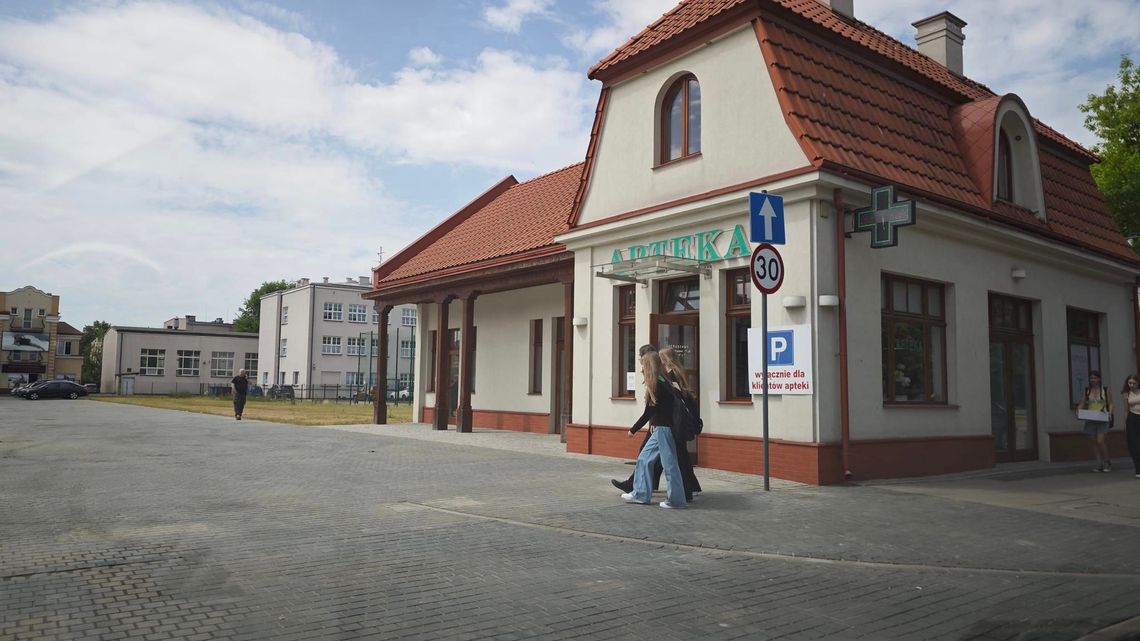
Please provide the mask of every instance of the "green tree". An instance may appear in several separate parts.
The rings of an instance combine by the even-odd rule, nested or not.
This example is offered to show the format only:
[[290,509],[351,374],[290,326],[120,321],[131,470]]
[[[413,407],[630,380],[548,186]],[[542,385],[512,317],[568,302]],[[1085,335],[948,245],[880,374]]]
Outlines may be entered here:
[[100,380],[102,365],[102,350],[103,340],[111,325],[104,321],[96,321],[84,327],[80,343],[80,353],[83,359],[81,380],[85,382],[96,382]]
[[1120,64],[1118,86],[1109,85],[1102,95],[1091,94],[1080,108],[1086,115],[1085,126],[1103,141],[1093,148],[1103,161],[1091,167],[1092,174],[1122,232],[1128,237],[1140,236],[1140,71],[1128,56],[1123,55]]
[[296,283],[281,280],[265,282],[251,293],[240,310],[233,323],[234,331],[258,333],[259,329],[260,315],[260,300],[262,296],[274,292],[289,289],[296,286]]

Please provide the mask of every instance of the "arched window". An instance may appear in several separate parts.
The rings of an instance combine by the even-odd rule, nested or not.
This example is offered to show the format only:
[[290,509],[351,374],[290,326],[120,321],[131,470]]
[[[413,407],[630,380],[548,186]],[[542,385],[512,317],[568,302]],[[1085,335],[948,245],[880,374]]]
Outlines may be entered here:
[[997,164],[996,198],[1012,202],[1014,200],[1012,156],[1011,144],[1007,134],[1004,130],[999,133]]
[[660,162],[662,163],[700,153],[701,143],[701,100],[699,83],[693,75],[687,75],[679,78],[671,85],[664,95],[661,112]]

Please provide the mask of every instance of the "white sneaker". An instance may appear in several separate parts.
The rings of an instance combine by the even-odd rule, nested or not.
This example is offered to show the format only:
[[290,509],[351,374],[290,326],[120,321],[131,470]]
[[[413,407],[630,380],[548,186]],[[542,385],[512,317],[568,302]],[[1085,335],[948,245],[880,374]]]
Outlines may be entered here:
[[642,504],[647,504],[643,502],[638,500],[637,500],[635,496],[631,493],[621,493],[621,499],[627,503]]
[[686,507],[682,505],[674,505],[667,501],[663,501],[659,503],[659,507],[667,509],[683,509]]

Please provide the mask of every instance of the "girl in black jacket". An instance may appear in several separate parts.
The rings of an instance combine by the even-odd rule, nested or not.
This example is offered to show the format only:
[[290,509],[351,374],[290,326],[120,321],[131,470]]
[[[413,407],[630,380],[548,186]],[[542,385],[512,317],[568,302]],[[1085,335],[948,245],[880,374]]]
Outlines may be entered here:
[[651,434],[638,456],[635,467],[633,492],[622,494],[622,499],[631,503],[649,504],[652,498],[651,475],[653,463],[659,460],[668,484],[667,499],[659,504],[664,508],[684,508],[687,504],[681,472],[677,460],[677,447],[669,425],[673,422],[673,394],[657,352],[649,352],[641,357],[641,366],[645,388],[646,407],[643,414],[628,432],[632,439],[640,429],[648,423]]

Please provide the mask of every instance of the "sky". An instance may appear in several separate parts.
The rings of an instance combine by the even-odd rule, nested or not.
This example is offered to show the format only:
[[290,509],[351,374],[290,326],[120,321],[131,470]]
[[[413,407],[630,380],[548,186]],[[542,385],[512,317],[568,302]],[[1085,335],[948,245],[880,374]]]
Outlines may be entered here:
[[[508,174],[524,181],[583,159],[600,84],[586,79],[587,68],[673,6],[673,0],[302,0],[132,1],[0,0],[0,285],[0,292],[30,285],[61,296],[61,319],[79,328],[99,319],[115,325],[154,326],[177,316],[232,320],[251,291],[265,281],[360,277]],[[947,9],[966,21],[965,74],[1001,93],[1021,95],[1033,115],[1087,147],[1098,142],[1084,127],[1078,104],[1115,81],[1122,53],[1140,61],[1140,0],[855,0],[856,16],[913,47],[913,21]]]

